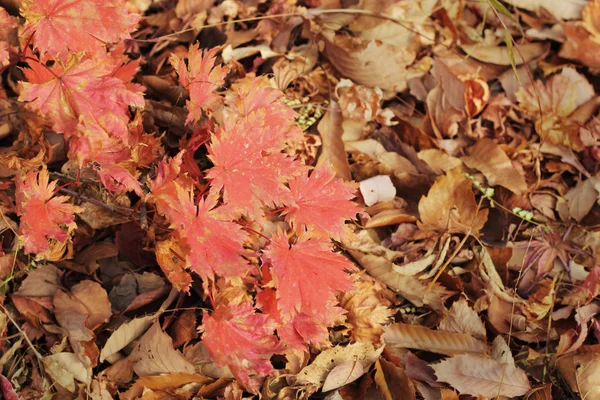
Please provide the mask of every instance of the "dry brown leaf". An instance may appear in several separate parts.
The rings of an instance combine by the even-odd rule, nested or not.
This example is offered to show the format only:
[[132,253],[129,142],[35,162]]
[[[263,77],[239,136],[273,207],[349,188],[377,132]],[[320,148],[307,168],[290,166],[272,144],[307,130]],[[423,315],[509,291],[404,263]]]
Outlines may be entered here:
[[23,281],[16,294],[20,296],[35,297],[53,296],[60,290],[60,281],[61,273],[53,264],[45,264],[28,273],[27,277]]
[[[507,66],[511,66],[511,58],[508,47],[487,46],[479,44],[464,44],[459,47],[466,52],[468,56],[483,62],[498,65]],[[514,61],[515,65],[522,65],[540,57],[546,53],[549,49],[549,43],[542,42],[526,43],[518,45],[518,51],[514,49]]]
[[74,392],[76,388],[75,380],[88,384],[91,382],[92,370],[85,367],[77,355],[70,353],[63,352],[44,357],[42,361],[45,367],[45,372],[49,374],[55,382],[71,392]]
[[585,6],[586,1],[572,0],[507,0],[507,2],[517,7],[532,11],[538,11],[541,7],[559,20],[580,19],[583,7]]
[[427,149],[425,150],[421,150],[418,154],[419,159],[423,160],[436,174],[440,175],[449,171],[462,165],[462,161],[458,158],[450,156],[445,152],[441,150],[437,149]]
[[512,354],[511,350],[503,336],[499,335],[494,339],[492,346],[492,358],[498,362],[507,364],[515,366],[515,361]]
[[71,292],[75,299],[85,306],[88,315],[85,324],[90,330],[94,330],[104,323],[108,321],[112,315],[111,305],[106,290],[101,285],[96,282],[85,280],[72,287]]
[[375,382],[379,392],[384,400],[416,400],[416,394],[414,385],[407,375],[404,369],[380,357],[376,364]]
[[465,299],[461,299],[453,303],[451,308],[439,325],[439,329],[448,332],[468,334],[478,339],[485,340],[486,338],[486,328],[478,314],[470,307]]
[[299,77],[307,74],[312,71],[316,64],[319,56],[318,46],[311,42],[299,46],[295,46],[290,50],[279,60],[273,66],[273,78],[276,83],[278,88],[283,91],[295,80]]
[[347,311],[345,325],[349,327],[349,336],[352,341],[370,341],[376,344],[380,343],[383,332],[383,327],[389,320],[394,312],[390,307],[393,303],[379,283],[367,280],[359,280],[354,286],[350,292],[346,292],[340,300],[340,306]]
[[[515,93],[520,109],[528,116],[536,121],[536,131],[542,138],[554,144],[568,146],[579,152],[584,147],[579,134],[579,125],[566,118],[579,107],[591,99],[595,94],[594,89],[584,76],[578,73],[574,68],[566,67],[558,74],[553,75],[548,81],[544,83],[538,80],[533,84],[529,83]],[[541,110],[543,118],[539,115]]]
[[473,354],[465,354],[452,357],[432,366],[439,381],[446,382],[453,386],[462,394],[467,394],[492,398],[498,396],[516,397],[525,395],[531,388],[527,375],[524,371],[512,365],[504,364],[494,360]]
[[161,328],[159,323],[155,322],[152,326],[141,338],[138,344],[130,356],[135,363],[134,370],[138,376],[142,377],[146,376],[177,372],[194,373],[194,367],[190,362],[186,360],[180,352],[174,349],[172,340]]
[[365,371],[361,362],[352,360],[347,360],[335,366],[328,374],[323,384],[322,391],[325,392],[339,388],[355,381],[361,377],[365,372]]
[[420,220],[419,227],[423,230],[441,233],[447,232],[456,233],[465,233],[469,232],[474,235],[478,234],[487,220],[488,209],[479,209],[472,188],[472,182],[464,176],[460,168],[455,168],[443,176],[438,177],[426,196],[422,197],[418,206]]
[[172,373],[156,376],[147,376],[139,378],[132,386],[130,389],[120,395],[120,400],[132,400],[137,398],[142,395],[145,390],[150,390],[156,392],[163,392],[163,395],[168,395],[168,391],[172,393],[178,388],[191,383],[197,383],[203,385],[211,384],[213,380],[200,374],[182,373]]
[[191,276],[186,270],[187,266],[185,261],[176,256],[178,255],[184,254],[180,247],[178,240],[172,237],[166,240],[157,242],[155,246],[155,252],[158,263],[167,278],[176,290],[188,290],[192,280]]
[[394,264],[386,258],[372,254],[366,254],[360,251],[348,250],[349,252],[370,275],[386,285],[386,286],[417,306],[422,306],[426,304],[439,312],[443,310],[443,299],[451,294],[451,292],[436,284],[433,289],[426,294],[426,287],[424,283],[414,276],[403,275],[394,270]]
[[560,56],[566,58],[566,59],[577,60],[591,68],[596,69],[600,69],[600,45],[585,27],[579,22],[571,22],[563,24],[563,27],[566,39],[559,53]]
[[197,322],[194,310],[185,310],[178,316],[176,318],[170,330],[173,337],[174,347],[178,347],[198,337]]
[[595,203],[599,200],[600,178],[599,176],[595,176],[582,182],[578,182],[577,186],[571,188],[564,196],[564,197],[568,204],[569,213],[572,218],[579,222],[589,213]]
[[424,326],[396,323],[384,328],[384,339],[387,345],[428,351],[441,354],[450,355],[466,353],[484,353],[488,352],[488,347],[486,343],[476,339],[469,335],[460,333],[452,333],[433,330]]
[[103,362],[108,357],[116,353],[122,349],[145,332],[152,324],[156,317],[155,315],[149,315],[144,317],[136,318],[119,326],[111,335],[106,342],[100,354],[100,362]]
[[576,353],[572,353],[559,358],[556,363],[558,369],[573,391],[580,394],[582,399],[593,399],[600,398],[600,350],[598,345],[580,348]]
[[517,194],[521,194],[527,192],[527,184],[522,174],[515,168],[510,159],[500,147],[489,138],[484,138],[478,140],[474,146],[470,148],[470,155],[460,158],[468,167],[482,172],[491,186],[499,185],[508,189]]
[[118,256],[118,251],[117,247],[114,243],[106,241],[101,242],[97,242],[87,247],[78,253],[75,258],[75,262],[85,266],[85,273],[92,274],[99,268],[99,260]]
[[[351,37],[343,33],[337,34],[331,30],[323,30],[323,36],[325,43],[325,53],[330,61],[342,75],[359,84],[370,87],[376,87],[393,92],[403,92],[407,87],[407,81],[413,78],[421,77],[429,70],[431,59],[424,57],[415,64],[416,52],[405,47],[400,48],[391,44]],[[385,63],[379,62],[386,59]]]
[[319,123],[317,128],[322,140],[322,150],[318,160],[318,166],[326,161],[330,162],[337,176],[342,179],[350,181],[352,177],[344,144],[341,138],[343,133],[342,126],[343,119],[339,105],[334,101],[332,101],[327,112]]
[[314,360],[311,364],[301,370],[295,377],[296,384],[312,384],[320,388],[330,372],[337,366],[349,360],[353,360],[362,364],[363,370],[367,370],[380,356],[383,350],[383,346],[378,349],[375,348],[371,342],[361,341],[344,346],[346,347],[338,346],[322,351]]

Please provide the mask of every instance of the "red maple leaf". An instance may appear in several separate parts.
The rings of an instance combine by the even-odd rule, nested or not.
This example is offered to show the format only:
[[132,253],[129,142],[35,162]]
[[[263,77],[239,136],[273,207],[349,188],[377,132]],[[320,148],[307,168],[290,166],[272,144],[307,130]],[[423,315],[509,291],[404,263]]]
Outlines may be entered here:
[[297,160],[290,158],[279,152],[274,152],[274,149],[281,149],[282,140],[270,130],[262,130],[261,121],[269,117],[262,114],[253,113],[250,117],[242,119],[228,130],[221,131],[219,136],[214,136],[208,149],[210,158],[213,162],[214,166],[207,175],[211,181],[211,191],[223,191],[223,199],[225,203],[243,210],[256,218],[260,218],[260,210],[264,205],[271,206],[278,206],[290,201],[289,190],[285,185],[288,179],[301,172],[304,168]]
[[35,170],[28,172],[23,179],[17,179],[16,186],[16,210],[21,217],[20,224],[20,230],[24,238],[24,249],[26,253],[42,253],[49,249],[48,239],[53,239],[60,243],[68,239],[68,231],[76,228],[74,214],[80,210],[77,206],[67,203],[69,196],[58,196],[54,197],[57,181],[49,182],[49,172],[44,168],[38,174]]
[[291,179],[289,185],[293,199],[285,209],[286,220],[299,230],[307,229],[313,234],[320,236],[338,238],[343,235],[344,227],[344,221],[355,217],[355,214],[360,212],[360,208],[350,201],[355,195],[356,187],[354,183],[345,182],[334,175],[329,163],[324,163],[313,170],[310,176],[306,173]]
[[248,254],[243,245],[248,235],[238,224],[230,221],[227,215],[222,215],[215,206],[217,201],[216,196],[209,195],[206,199],[201,199],[197,207],[197,211],[186,229],[179,233],[190,264],[190,269],[196,272],[203,278],[214,279],[215,275],[228,278],[245,276],[249,269],[248,263],[242,256]]
[[270,359],[272,355],[282,350],[277,339],[273,334],[275,323],[265,314],[258,314],[250,302],[231,302],[225,305],[217,305],[213,314],[204,316],[202,328],[204,332],[202,339],[213,361],[220,366],[228,366],[236,378],[249,390],[256,393],[260,390],[260,384],[251,378],[250,374],[265,375],[271,373],[273,369]]
[[54,56],[59,56],[64,60],[71,52],[85,52],[89,54],[94,54],[105,51],[105,44],[114,43],[130,37],[130,32],[134,30],[140,16],[129,12],[125,0],[29,0],[22,3],[21,8],[21,13],[26,19],[23,35],[28,38],[33,35],[32,44],[42,53],[48,53]]
[[64,133],[67,138],[78,134],[77,126],[82,119],[87,127],[96,125],[113,137],[118,138],[126,144],[136,144],[128,143],[130,115],[129,106],[144,107],[144,98],[140,93],[129,91],[121,79],[108,75],[114,72],[115,66],[110,58],[97,57],[93,59],[82,59],[81,54],[73,54],[65,64],[57,62],[51,68],[31,59],[28,63],[30,68],[22,70],[29,82],[20,82],[22,89],[18,101],[29,101],[28,107],[34,111],[38,111],[52,122],[54,131]]
[[342,310],[335,306],[336,301],[335,292],[349,290],[353,283],[351,277],[346,271],[353,269],[353,264],[348,260],[339,254],[332,252],[332,245],[328,239],[315,237],[311,238],[307,235],[300,237],[291,247],[286,232],[280,231],[271,240],[270,244],[265,253],[267,259],[272,266],[272,272],[276,281],[278,304],[282,322],[286,322],[300,314],[313,318],[327,326],[331,326],[340,315]]
[[170,57],[170,63],[177,70],[180,82],[189,92],[190,99],[187,103],[188,113],[186,124],[193,121],[199,121],[202,116],[203,111],[210,110],[218,104],[222,98],[214,92],[224,83],[224,79],[230,68],[223,66],[215,66],[215,57],[220,48],[214,47],[203,54],[199,47],[198,43],[190,46],[187,67],[184,60],[179,58],[173,53]]

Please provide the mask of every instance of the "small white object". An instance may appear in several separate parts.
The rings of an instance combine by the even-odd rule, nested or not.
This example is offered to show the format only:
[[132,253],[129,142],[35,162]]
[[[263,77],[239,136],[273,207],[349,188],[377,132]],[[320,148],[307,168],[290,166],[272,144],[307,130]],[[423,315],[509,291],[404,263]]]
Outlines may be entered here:
[[360,191],[364,199],[366,205],[369,206],[373,205],[379,202],[392,201],[396,195],[396,189],[388,175],[378,175],[360,182]]

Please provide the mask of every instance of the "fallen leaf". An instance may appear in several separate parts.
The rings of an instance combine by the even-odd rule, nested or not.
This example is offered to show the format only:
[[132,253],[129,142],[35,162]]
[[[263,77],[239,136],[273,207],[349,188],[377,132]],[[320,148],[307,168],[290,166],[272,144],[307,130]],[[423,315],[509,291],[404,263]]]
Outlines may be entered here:
[[488,353],[488,347],[486,343],[476,339],[469,335],[460,333],[453,333],[433,330],[424,326],[399,323],[395,323],[384,328],[384,339],[387,345],[428,351],[441,354],[450,355],[466,353]]
[[108,357],[115,354],[141,335],[151,326],[156,317],[155,315],[149,315],[144,317],[136,318],[119,326],[110,336],[106,342],[100,354],[100,362],[102,362]]
[[446,382],[453,386],[462,394],[467,394],[492,398],[498,396],[516,397],[525,395],[531,388],[527,375],[524,371],[512,365],[504,364],[494,360],[473,354],[465,354],[452,357],[432,366],[439,381]]
[[303,385],[310,384],[321,387],[325,381],[329,373],[337,366],[349,360],[361,363],[363,370],[367,370],[379,357],[384,348],[375,349],[371,342],[362,341],[350,344],[344,347],[338,346],[323,351],[316,357],[312,363],[301,370],[295,377],[296,382]]
[[583,347],[575,353],[568,354],[559,358],[556,364],[558,369],[571,388],[575,393],[579,393],[582,398],[593,399],[600,395],[600,349],[596,346]]
[[34,297],[53,296],[60,290],[60,281],[61,273],[53,264],[45,264],[30,272],[24,280],[16,293],[20,296]]
[[468,167],[482,172],[491,186],[500,185],[512,191],[513,193],[520,194],[527,192],[527,184],[522,174],[515,168],[510,159],[502,149],[490,139],[484,138],[477,141],[475,145],[470,149],[470,155],[460,158]]
[[130,389],[120,395],[120,400],[132,400],[136,399],[140,396],[147,390],[154,392],[157,400],[161,395],[167,398],[179,388],[192,383],[196,383],[203,386],[213,382],[213,380],[200,374],[184,373],[172,373],[156,376],[147,376],[137,379]]
[[517,7],[532,11],[538,11],[538,9],[542,8],[559,20],[580,19],[582,10],[585,5],[586,1],[572,0],[565,1],[557,0],[507,0],[507,2]]
[[188,361],[183,356],[180,352],[174,349],[172,340],[161,328],[159,323],[155,322],[152,326],[142,337],[130,356],[134,363],[134,370],[138,376],[142,377],[167,373],[183,372],[190,373],[194,373],[194,366]]
[[44,357],[42,361],[45,367],[45,371],[50,375],[55,382],[71,392],[74,392],[76,388],[75,380],[87,384],[91,383],[91,378],[92,370],[85,367],[77,355],[70,353],[63,352]]
[[318,160],[318,164],[328,161],[331,165],[337,177],[346,180],[351,180],[352,177],[346,151],[342,139],[343,132],[342,127],[343,119],[340,108],[337,102],[331,101],[328,109],[324,116],[319,123],[317,128],[322,140],[321,154]]
[[443,176],[438,177],[426,196],[422,197],[418,206],[421,223],[417,224],[422,230],[442,233],[446,232],[457,233],[469,233],[477,235],[487,220],[488,210],[479,208],[472,190],[472,181],[466,178],[459,168],[455,168]]
[[[488,46],[477,44],[464,44],[460,46],[465,53],[470,57],[483,62],[497,65],[508,66],[512,65],[508,47]],[[514,61],[515,65],[522,65],[542,56],[549,50],[549,44],[542,42],[535,42],[531,43],[517,45],[519,51],[515,51]]]
[[380,357],[376,364],[375,382],[380,393],[384,400],[416,400],[416,394],[414,385],[407,375],[404,369]]
[[598,175],[584,181],[579,182],[576,186],[571,188],[564,196],[564,197],[568,204],[569,213],[572,218],[579,222],[590,212],[593,206],[599,199],[598,187],[600,190],[600,178]]
[[439,324],[439,329],[447,332],[462,333],[469,335],[481,340],[486,340],[486,328],[478,314],[470,307],[465,299],[461,299],[453,303],[451,308]]
[[365,373],[362,363],[358,361],[351,360],[347,360],[335,366],[328,374],[323,384],[322,391],[327,392],[339,388],[355,381]]

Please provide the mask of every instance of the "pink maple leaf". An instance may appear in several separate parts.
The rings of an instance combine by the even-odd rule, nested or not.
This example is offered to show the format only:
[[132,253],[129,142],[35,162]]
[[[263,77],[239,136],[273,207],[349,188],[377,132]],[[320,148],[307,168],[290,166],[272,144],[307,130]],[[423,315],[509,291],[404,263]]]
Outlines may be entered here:
[[242,230],[241,226],[228,220],[228,216],[221,215],[219,208],[215,208],[217,197],[209,195],[206,199],[201,199],[197,207],[197,212],[185,230],[181,233],[182,243],[186,249],[191,271],[196,271],[202,278],[214,279],[214,275],[230,278],[238,276],[244,277],[250,268],[248,262],[242,257],[248,254],[243,245],[248,236],[246,232]]
[[39,172],[33,171],[28,172],[23,179],[17,179],[16,186],[16,210],[21,217],[20,226],[21,233],[24,237],[24,249],[26,253],[42,253],[49,249],[48,239],[53,239],[59,242],[65,242],[68,237],[68,231],[76,227],[74,215],[80,208],[66,202],[70,199],[66,196],[54,196],[57,181],[49,182],[49,174],[45,168]]
[[270,359],[272,355],[282,350],[277,339],[273,334],[275,323],[265,314],[258,314],[252,305],[247,302],[231,302],[226,305],[217,305],[213,314],[204,316],[202,328],[204,332],[202,339],[213,361],[220,366],[228,366],[236,378],[249,390],[256,393],[260,390],[260,384],[253,380],[250,375],[264,376],[272,372],[273,368]]
[[130,32],[133,31],[139,19],[139,15],[129,12],[125,0],[28,0],[22,3],[22,14],[26,19],[24,31],[25,38],[33,35],[32,44],[42,53],[48,53],[53,56],[58,56],[62,59],[66,59],[70,52],[85,52],[91,55],[105,51],[105,45],[117,42],[130,37]]
[[335,176],[329,164],[325,163],[316,167],[309,176],[305,173],[290,180],[289,184],[292,200],[283,212],[287,221],[300,230],[307,229],[317,236],[332,237],[337,239],[343,235],[344,227],[344,221],[355,217],[355,213],[360,213],[361,209],[349,200],[355,197],[356,184],[343,181]]
[[198,42],[190,47],[188,55],[188,62],[187,67],[184,60],[179,58],[175,55],[171,53],[170,60],[171,65],[177,70],[180,82],[189,92],[190,99],[187,103],[188,113],[186,124],[193,121],[199,121],[202,116],[203,111],[212,110],[221,100],[221,96],[214,92],[224,83],[224,79],[230,68],[223,66],[215,66],[215,57],[220,48],[214,47],[204,53],[199,48]]
[[311,238],[305,235],[300,238],[291,246],[287,236],[284,231],[280,231],[271,239],[271,243],[265,252],[266,258],[272,266],[272,272],[275,277],[279,310],[281,314],[282,321],[286,322],[300,314],[313,318],[329,327],[341,314],[341,309],[335,306],[335,298],[336,292],[348,290],[353,284],[352,280],[346,271],[354,268],[351,262],[339,254],[332,252],[332,245],[328,239],[315,237]]
[[211,181],[211,191],[223,191],[223,201],[232,206],[240,208],[256,218],[260,218],[260,208],[264,206],[279,206],[290,201],[290,193],[285,184],[293,175],[300,173],[305,167],[297,161],[278,152],[274,152],[274,148],[280,148],[282,142],[270,131],[262,131],[258,121],[253,118],[241,120],[227,131],[222,131],[219,136],[214,136],[208,149],[210,158],[213,162],[214,166],[207,175]]

